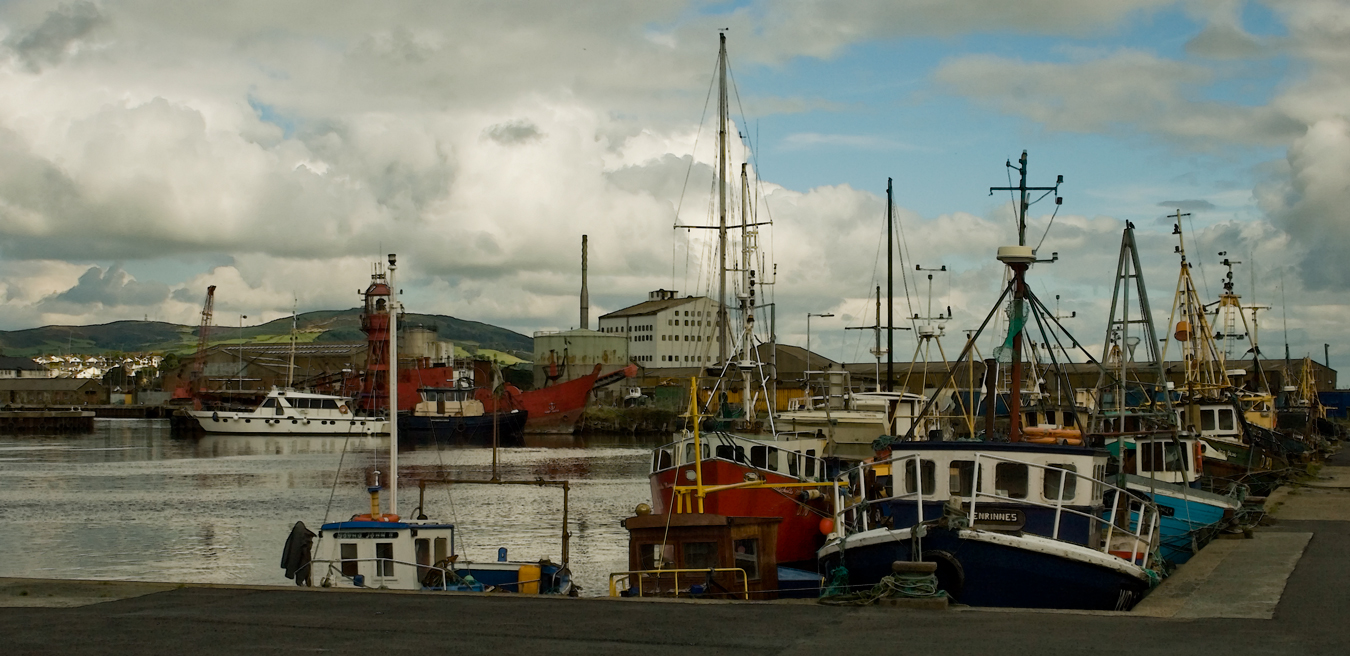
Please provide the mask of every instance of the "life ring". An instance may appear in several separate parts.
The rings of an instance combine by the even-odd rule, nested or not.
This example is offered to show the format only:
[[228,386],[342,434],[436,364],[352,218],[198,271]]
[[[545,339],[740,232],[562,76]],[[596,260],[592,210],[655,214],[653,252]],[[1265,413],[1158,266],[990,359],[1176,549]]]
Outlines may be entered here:
[[1081,446],[1082,442],[1081,438],[1033,437],[1028,437],[1023,440],[1028,443],[1057,445]]
[[340,413],[344,415],[348,413],[348,408],[344,405],[338,405]]
[[363,521],[386,522],[396,522],[400,519],[399,515],[387,513],[372,516],[370,513],[354,515],[350,521]]

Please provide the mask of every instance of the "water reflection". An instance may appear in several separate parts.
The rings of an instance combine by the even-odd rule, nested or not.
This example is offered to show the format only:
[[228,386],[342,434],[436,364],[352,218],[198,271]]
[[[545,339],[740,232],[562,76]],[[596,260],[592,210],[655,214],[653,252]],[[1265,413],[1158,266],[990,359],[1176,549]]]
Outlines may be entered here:
[[[369,510],[364,484],[388,465],[388,438],[366,437],[208,437],[194,440],[174,439],[163,420],[96,420],[94,432],[87,435],[0,437],[0,516],[10,530],[0,533],[0,576],[23,576],[262,584],[287,584],[277,565],[281,544],[296,519],[311,526]],[[498,475],[505,479],[567,479],[573,482],[570,502],[573,570],[588,594],[605,594],[607,572],[626,569],[626,534],[617,522],[649,497],[646,474],[650,441],[623,435],[594,437],[544,436],[499,452]],[[557,489],[528,486],[449,485],[433,482],[441,478],[488,479],[492,471],[492,450],[421,444],[400,452],[400,511],[408,515],[419,504],[418,479],[429,480],[423,501],[427,514],[459,523],[461,551],[473,559],[494,559],[498,547],[507,547],[513,560],[560,556],[562,495]]]

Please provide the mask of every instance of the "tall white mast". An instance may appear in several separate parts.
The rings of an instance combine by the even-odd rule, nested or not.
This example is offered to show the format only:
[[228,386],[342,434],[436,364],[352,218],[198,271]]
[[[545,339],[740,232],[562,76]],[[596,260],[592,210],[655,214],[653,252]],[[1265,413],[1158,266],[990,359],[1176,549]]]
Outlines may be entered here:
[[398,375],[397,320],[400,309],[397,287],[395,283],[396,254],[388,254],[389,270],[390,302],[389,307],[390,318],[389,325],[389,407],[390,453],[390,514],[397,514],[398,486],[398,401]]
[[727,225],[726,190],[726,173],[728,149],[727,137],[729,106],[728,108],[726,71],[727,67],[726,39],[724,32],[719,34],[720,43],[718,64],[719,72],[719,126],[717,174],[718,178],[719,208],[719,283],[718,332],[719,366],[727,363],[728,320],[726,309],[726,259]]

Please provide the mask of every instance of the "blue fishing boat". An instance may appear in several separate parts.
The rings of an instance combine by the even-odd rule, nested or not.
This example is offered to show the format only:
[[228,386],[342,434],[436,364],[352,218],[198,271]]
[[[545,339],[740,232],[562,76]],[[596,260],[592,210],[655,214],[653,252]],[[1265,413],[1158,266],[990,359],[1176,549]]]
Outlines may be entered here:
[[849,471],[836,496],[836,530],[819,552],[822,569],[837,588],[844,577],[852,590],[869,588],[891,573],[894,561],[936,562],[938,585],[955,602],[975,606],[1120,610],[1131,608],[1157,581],[1153,552],[1157,545],[1158,510],[1154,504],[1102,480],[1109,456],[1104,450],[1085,447],[1014,443],[912,441],[892,444],[890,456]]
[[1161,516],[1159,549],[1161,558],[1174,565],[1183,564],[1221,532],[1239,519],[1246,488],[1234,485],[1226,495],[1200,489],[1202,454],[1200,440],[1193,436],[1181,435],[1175,438],[1159,437],[1136,437],[1108,443],[1107,448],[1119,456],[1122,482],[1127,489],[1148,496],[1158,507]]

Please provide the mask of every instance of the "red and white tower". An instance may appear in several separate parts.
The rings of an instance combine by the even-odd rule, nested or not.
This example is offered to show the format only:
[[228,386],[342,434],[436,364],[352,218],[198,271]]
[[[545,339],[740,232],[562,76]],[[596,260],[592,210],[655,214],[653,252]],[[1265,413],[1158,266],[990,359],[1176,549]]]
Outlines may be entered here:
[[388,408],[390,356],[390,305],[391,291],[382,264],[376,264],[376,270],[372,275],[372,280],[364,294],[364,308],[361,317],[361,329],[367,335],[368,347],[366,372],[358,402],[361,409],[369,412]]

